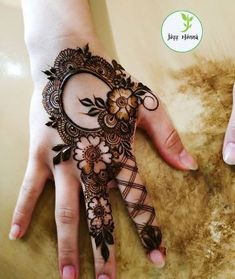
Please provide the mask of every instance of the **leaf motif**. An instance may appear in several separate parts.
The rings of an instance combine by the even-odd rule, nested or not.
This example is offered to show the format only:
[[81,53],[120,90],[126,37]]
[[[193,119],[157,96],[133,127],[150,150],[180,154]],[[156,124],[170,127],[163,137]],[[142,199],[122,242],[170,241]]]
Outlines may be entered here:
[[79,54],[82,54],[83,52],[81,48],[79,47],[78,46],[77,50]]
[[144,83],[139,82],[138,85],[139,88],[143,90],[150,91],[151,91],[150,88],[145,85],[142,84]]
[[182,19],[185,21],[187,21],[187,18],[185,14],[183,13],[181,13]]
[[187,27],[187,24],[184,23],[184,26]]
[[107,243],[111,245],[115,243],[114,242],[113,236],[109,231],[104,229],[104,237]]
[[112,62],[113,67],[116,68],[117,68],[117,64],[116,60],[113,59]]
[[145,236],[142,237],[144,243],[149,250],[152,250],[156,248],[153,241],[149,238]]
[[50,121],[45,124],[47,126],[51,126],[53,122]]
[[95,236],[95,239],[96,247],[100,246],[101,242],[102,244],[103,238],[102,232],[101,232],[99,233]]
[[131,84],[131,80],[130,76],[129,76],[126,81],[127,85],[129,86]]
[[156,238],[155,237],[155,232],[154,228],[150,226],[146,226],[144,230],[145,233],[152,239]]
[[126,80],[124,78],[122,78],[121,83],[125,88],[127,83]]
[[55,122],[53,122],[51,126],[54,128],[58,127],[57,126],[57,123]]
[[101,247],[101,253],[105,261],[106,263],[109,257],[109,250],[105,242],[102,242]]
[[53,66],[50,70],[51,73],[56,74],[56,70]]
[[193,20],[193,16],[189,18],[189,21],[192,21]]
[[52,148],[52,150],[57,152],[61,150],[61,149],[67,145],[64,144],[59,144],[55,146]]
[[98,97],[94,97],[95,101],[95,105],[99,108],[105,108],[105,103],[103,99]]
[[147,93],[145,91],[139,90],[135,92],[136,95],[141,96],[145,95]]
[[113,64],[114,69],[121,70],[125,70],[121,65],[117,63],[117,61],[113,59],[112,62],[112,66]]
[[91,53],[92,52],[87,52],[86,57],[88,59],[92,56]]
[[100,112],[100,110],[96,108],[91,108],[88,112],[87,114],[90,116],[95,116],[99,114]]
[[84,48],[84,53],[86,54],[89,50],[89,45],[87,43]]
[[53,164],[56,165],[60,163],[61,159],[61,153],[59,152],[53,159]]
[[43,73],[49,76],[51,75],[51,72],[48,70],[44,71],[42,71]]
[[81,103],[82,104],[87,107],[91,106],[95,105],[94,104],[90,98],[85,98],[83,99],[79,99],[79,100]]
[[162,234],[160,228],[158,227],[155,228],[151,226],[147,226],[143,229],[142,234],[143,238],[149,238],[153,243],[155,247],[159,247],[160,243],[161,245],[162,239]]
[[50,76],[47,78],[51,81],[55,80],[55,77],[51,76]]
[[190,24],[189,27],[190,28],[193,26]]
[[69,160],[71,153],[71,147],[70,146],[66,148],[62,151],[62,160],[65,161]]

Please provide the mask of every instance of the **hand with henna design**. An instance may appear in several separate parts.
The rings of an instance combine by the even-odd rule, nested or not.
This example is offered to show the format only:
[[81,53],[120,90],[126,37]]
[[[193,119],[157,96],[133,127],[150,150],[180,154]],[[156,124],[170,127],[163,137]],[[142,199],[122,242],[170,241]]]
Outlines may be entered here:
[[[131,217],[135,223],[144,246],[148,252],[158,248],[165,257],[165,249],[161,246],[162,238],[160,229],[156,223],[154,210],[147,196],[147,190],[140,180],[133,150],[133,139],[136,126],[137,114],[139,105],[150,111],[156,110],[159,105],[159,101],[149,88],[140,83],[132,81],[131,77],[126,74],[122,66],[112,59],[112,65],[102,58],[91,54],[88,44],[85,48],[67,49],[61,51],[55,61],[54,66],[44,72],[49,80],[43,92],[43,105],[50,117],[50,121],[45,125],[56,128],[63,142],[51,148],[56,153],[53,159],[54,166],[71,159],[72,154],[80,173],[80,182],[84,192],[90,235],[94,238],[96,249],[100,248],[100,252],[105,262],[109,259],[109,250],[108,246],[114,244],[112,233],[114,228],[108,195],[107,186],[110,181],[116,180]],[[94,96],[81,99],[77,98],[87,111],[85,114],[96,119],[97,127],[93,128],[82,127],[78,118],[79,125],[69,118],[64,108],[63,96],[66,85],[74,75],[91,75],[97,78],[108,87],[108,91],[103,98]]]
[[[43,26],[45,20],[49,24],[51,14],[57,14],[57,24],[52,22],[50,32],[43,35],[48,43],[46,50],[42,50],[45,41],[41,44],[29,30],[33,24],[29,19],[35,4],[25,0],[23,4],[27,46],[30,54],[31,69],[35,88],[31,103],[30,120],[30,154],[27,168],[13,217],[10,237],[14,239],[22,237],[26,232],[36,203],[47,179],[54,178],[56,189],[56,204],[55,215],[57,227],[58,241],[59,265],[62,278],[78,278],[79,271],[78,266],[77,231],[79,211],[79,195],[82,188],[85,200],[88,225],[94,254],[96,278],[116,278],[116,271],[114,247],[114,225],[108,191],[108,185],[113,182],[118,186],[131,218],[135,224],[143,246],[152,261],[160,268],[164,265],[166,252],[162,240],[162,235],[151,200],[140,177],[133,149],[136,126],[146,129],[162,157],[170,164],[179,169],[197,169],[197,164],[184,148],[177,133],[158,98],[149,88],[129,75],[120,64],[106,55],[92,31],[80,32],[71,31],[69,22],[73,19],[83,31],[84,27],[91,26],[88,4],[85,0],[63,2],[59,0],[56,8],[50,1],[46,6],[41,2],[38,21],[35,17],[35,26]],[[58,13],[58,5],[63,10],[69,11],[69,21]],[[56,29],[61,20],[67,29],[62,31]],[[44,16],[44,21],[40,20],[40,9]],[[51,38],[51,33],[55,32],[56,36]]]

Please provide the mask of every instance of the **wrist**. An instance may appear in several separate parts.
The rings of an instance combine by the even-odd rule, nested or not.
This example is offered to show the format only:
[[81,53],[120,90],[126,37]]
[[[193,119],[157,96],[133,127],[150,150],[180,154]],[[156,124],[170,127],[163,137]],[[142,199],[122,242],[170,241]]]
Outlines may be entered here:
[[40,44],[35,47],[34,44],[36,45],[36,42],[30,45],[27,45],[30,61],[31,74],[34,84],[37,85],[45,84],[45,74],[41,71],[47,70],[47,68],[53,65],[55,59],[59,53],[63,50],[67,48],[73,48],[82,47],[89,43],[89,48],[92,52],[99,56],[108,57],[104,50],[103,46],[97,37],[93,34],[89,35],[79,36],[75,34],[69,33],[66,36],[53,38],[47,40],[44,44]]

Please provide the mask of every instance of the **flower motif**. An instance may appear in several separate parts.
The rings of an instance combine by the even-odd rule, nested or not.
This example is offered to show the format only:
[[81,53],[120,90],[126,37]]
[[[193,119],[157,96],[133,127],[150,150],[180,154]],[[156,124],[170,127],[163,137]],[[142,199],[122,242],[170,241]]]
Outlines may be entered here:
[[134,115],[136,109],[138,105],[137,98],[130,89],[119,88],[115,88],[114,90],[108,93],[107,105],[108,107],[109,113],[115,115],[117,119],[126,121],[129,120],[129,117]]
[[99,137],[97,137],[89,136],[88,138],[84,137],[81,137],[79,142],[77,142],[77,147],[75,150],[75,154],[74,158],[78,161],[78,168],[83,170],[87,174],[94,170],[95,173],[99,173],[102,170],[106,169],[106,164],[110,164],[111,163],[112,155],[109,151],[109,147],[107,145],[106,146],[104,141],[101,141]]
[[111,220],[112,220],[111,209],[110,205],[107,199],[106,199],[102,197],[93,197],[88,204],[87,215],[88,213],[88,219],[91,220],[91,226],[95,226],[97,230],[98,229],[100,229],[104,224],[105,226],[109,225]]

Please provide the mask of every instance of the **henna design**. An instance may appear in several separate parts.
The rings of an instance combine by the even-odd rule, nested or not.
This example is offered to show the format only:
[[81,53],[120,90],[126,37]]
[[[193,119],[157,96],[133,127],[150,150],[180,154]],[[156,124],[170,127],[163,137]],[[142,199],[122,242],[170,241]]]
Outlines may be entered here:
[[[107,183],[116,177],[123,167],[131,172],[129,181],[122,181],[117,179],[119,184],[126,188],[121,192],[131,216],[136,224],[141,239],[147,251],[157,248],[161,242],[161,233],[159,228],[152,225],[155,215],[154,208],[145,204],[147,192],[143,185],[135,183],[135,177],[137,169],[131,146],[136,126],[137,110],[141,103],[147,110],[156,110],[159,104],[158,100],[148,87],[141,83],[133,82],[130,76],[126,76],[124,68],[113,59],[111,64],[102,58],[91,54],[87,44],[84,48],[68,49],[61,51],[55,60],[54,66],[44,72],[49,80],[43,91],[43,105],[49,116],[50,121],[45,124],[56,129],[64,143],[56,145],[51,149],[57,153],[53,159],[54,165],[70,159],[72,154],[81,173],[81,180],[84,185],[83,189],[86,202],[88,223],[91,236],[95,238],[96,248],[100,247],[103,258],[107,262],[109,255],[109,250],[108,246],[114,243],[112,234],[114,229],[111,206],[108,199]],[[62,98],[65,85],[72,76],[81,73],[88,73],[103,81],[110,89],[105,100],[98,97],[79,99],[80,103],[87,108],[87,116],[96,117],[99,125],[98,127],[90,129],[82,127],[75,123],[69,118],[64,109]],[[126,202],[126,198],[129,193],[137,190],[141,193],[137,203]],[[144,224],[138,224],[134,218],[143,211],[149,213],[149,217]],[[133,161],[134,165],[127,164],[128,160]]]
[[[153,207],[146,204],[147,191],[144,185],[140,184],[136,182],[137,178],[138,170],[134,156],[131,158],[125,158],[122,163],[122,169],[125,169],[125,180],[117,174],[116,180],[118,184],[121,191],[121,194],[126,204],[130,216],[133,220],[136,226],[144,246],[148,252],[160,246],[162,239],[162,235],[159,227],[151,225],[154,221],[155,217],[155,211]],[[142,224],[135,220],[144,212],[145,216],[145,221],[144,219]],[[130,196],[135,195],[135,202],[128,201],[129,194]],[[166,252],[165,248],[161,246],[160,250],[165,254]]]

